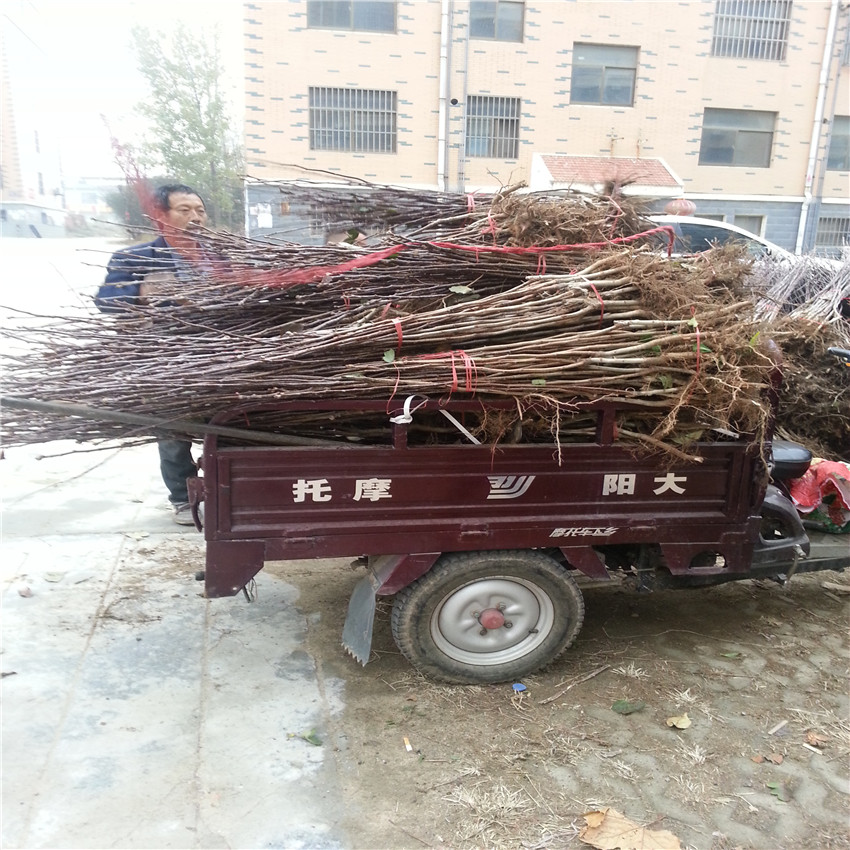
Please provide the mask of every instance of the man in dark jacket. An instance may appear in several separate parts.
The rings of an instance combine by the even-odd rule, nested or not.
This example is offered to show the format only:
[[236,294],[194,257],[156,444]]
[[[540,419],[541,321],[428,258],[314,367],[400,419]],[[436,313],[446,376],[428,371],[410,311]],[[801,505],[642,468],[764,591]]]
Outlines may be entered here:
[[[192,227],[204,226],[207,218],[204,202],[195,190],[183,184],[170,184],[159,187],[153,194],[151,216],[161,233],[155,240],[126,248],[114,254],[109,263],[106,276],[95,297],[95,303],[101,311],[109,313],[124,312],[158,294],[165,288],[172,293],[179,285],[179,281],[199,262],[200,248],[191,234]],[[187,479],[197,476],[197,466],[192,456],[190,440],[165,439],[158,442],[161,474],[168,490],[175,523],[182,525],[193,524],[188,502]]]

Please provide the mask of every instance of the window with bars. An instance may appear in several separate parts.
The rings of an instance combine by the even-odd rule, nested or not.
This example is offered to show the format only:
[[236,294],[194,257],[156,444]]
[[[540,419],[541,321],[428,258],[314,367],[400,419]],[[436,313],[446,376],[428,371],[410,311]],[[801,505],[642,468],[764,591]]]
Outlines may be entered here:
[[469,13],[470,17],[469,29],[470,37],[474,39],[490,39],[504,41],[523,42],[523,28],[524,2],[514,2],[514,0],[494,0],[490,2],[478,2],[471,0]]
[[826,170],[850,171],[850,116],[835,115],[833,119],[829,145],[829,149]]
[[638,48],[634,47],[580,43],[573,43],[573,54],[570,99],[571,103],[582,104],[617,105],[633,106],[638,55]]
[[520,98],[514,98],[487,96],[469,96],[467,101],[466,120],[466,155],[470,157],[485,157],[505,159],[515,159],[518,155],[520,110]]
[[792,5],[792,0],[717,0],[715,11],[712,56],[783,61],[786,57]]
[[395,153],[396,149],[397,121],[397,93],[393,91],[313,87],[309,87],[309,141],[311,150],[324,150]]
[[307,26],[313,28],[347,29],[359,31],[396,32],[396,0],[307,0]]
[[748,110],[705,108],[699,156],[699,165],[726,165],[746,167],[769,167],[776,116],[775,112]]
[[815,242],[815,249],[842,249],[850,246],[850,217],[842,216],[819,216]]
[[745,214],[735,214],[733,221],[734,225],[756,235],[762,236],[764,227],[764,216]]

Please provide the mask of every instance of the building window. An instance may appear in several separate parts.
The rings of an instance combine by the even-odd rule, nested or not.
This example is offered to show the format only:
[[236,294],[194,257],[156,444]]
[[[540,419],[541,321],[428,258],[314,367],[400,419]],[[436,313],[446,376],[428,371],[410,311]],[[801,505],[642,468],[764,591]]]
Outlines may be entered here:
[[397,95],[394,91],[309,87],[309,141],[311,150],[325,150],[371,152],[396,152]]
[[37,179],[38,195],[44,195],[44,184],[43,175],[40,171],[37,174]]
[[850,217],[842,216],[819,216],[815,242],[815,252],[827,255],[839,256],[842,250],[850,246]]
[[835,115],[833,119],[826,170],[850,171],[850,116]]
[[715,12],[712,46],[712,55],[716,56],[749,59],[784,60],[786,55],[792,4],[791,0],[717,0]]
[[343,29],[361,31],[396,32],[396,0],[307,0],[307,19],[308,27],[317,28]]
[[520,107],[520,99],[486,96],[469,96],[467,103],[466,126],[466,155],[470,157],[485,157],[505,159],[515,159],[518,154]]
[[469,13],[470,17],[469,29],[470,37],[476,39],[490,39],[502,41],[523,42],[523,26],[524,2],[512,2],[508,0],[494,0],[494,2],[478,2],[471,0]]
[[699,161],[699,165],[725,165],[749,167],[769,167],[776,113],[750,110],[705,108],[704,112]]
[[634,100],[635,84],[638,55],[638,47],[576,43],[573,46],[573,56],[570,99],[571,103],[582,104],[621,105],[631,106]]
[[734,225],[758,236],[762,236],[764,224],[764,216],[756,215],[735,215],[733,221]]

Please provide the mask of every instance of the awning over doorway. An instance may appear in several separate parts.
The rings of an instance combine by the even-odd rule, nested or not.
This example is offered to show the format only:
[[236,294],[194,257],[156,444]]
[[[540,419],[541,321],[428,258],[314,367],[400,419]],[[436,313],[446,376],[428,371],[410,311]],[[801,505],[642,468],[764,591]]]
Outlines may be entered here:
[[624,194],[663,198],[678,197],[683,194],[683,183],[661,158],[638,158],[551,154],[538,154],[533,154],[529,188],[535,192],[553,189],[573,189],[577,191],[600,193],[611,181],[620,185]]

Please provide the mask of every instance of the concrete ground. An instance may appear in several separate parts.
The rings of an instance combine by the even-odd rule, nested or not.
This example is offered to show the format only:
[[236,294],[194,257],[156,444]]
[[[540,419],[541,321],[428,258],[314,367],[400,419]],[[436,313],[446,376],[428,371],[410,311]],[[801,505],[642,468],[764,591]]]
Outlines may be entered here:
[[[297,589],[274,576],[263,580],[264,606],[250,606],[242,599],[204,600],[193,573],[203,567],[203,537],[193,529],[173,525],[153,445],[65,455],[77,445],[52,444],[5,450],[0,467],[2,478],[2,847],[7,848],[209,848],[240,847],[333,848],[346,846],[331,737],[344,698],[342,681],[326,676],[304,645],[311,622],[297,609]],[[3,320],[8,322],[11,307],[52,313],[83,308],[103,274],[102,266],[117,244],[101,240],[2,240]]]

